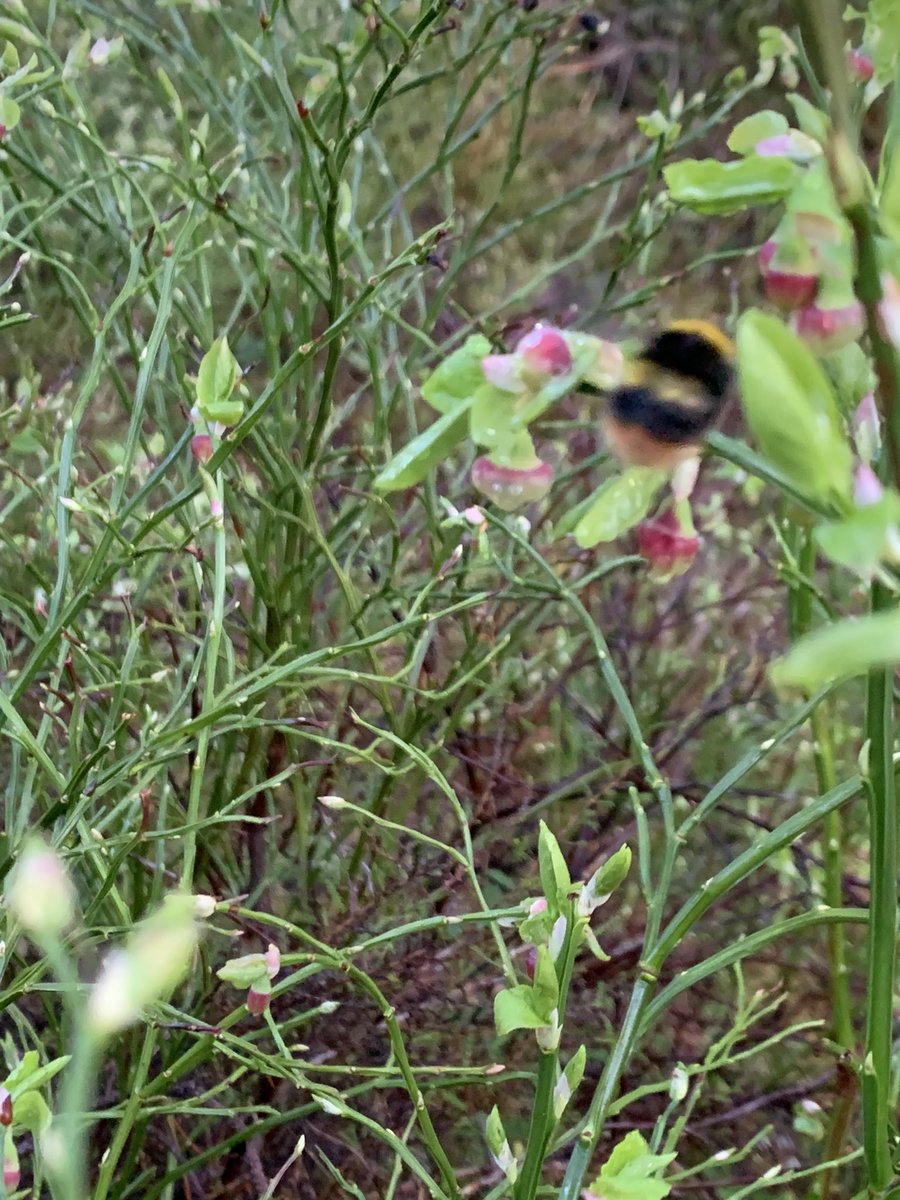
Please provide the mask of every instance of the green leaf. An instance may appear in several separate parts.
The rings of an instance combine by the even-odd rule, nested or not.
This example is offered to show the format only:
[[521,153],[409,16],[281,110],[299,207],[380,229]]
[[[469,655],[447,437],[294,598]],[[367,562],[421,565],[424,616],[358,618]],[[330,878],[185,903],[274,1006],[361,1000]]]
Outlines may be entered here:
[[802,95],[793,92],[786,95],[794,110],[798,126],[803,133],[812,138],[824,146],[828,139],[830,124],[827,114],[813,105]]
[[780,113],[770,110],[763,110],[740,121],[733,130],[727,141],[728,148],[736,154],[745,155],[752,153],[759,142],[768,138],[787,133],[790,127],[786,118]]
[[533,990],[531,986],[523,984],[498,992],[494,1000],[494,1020],[499,1035],[504,1036],[518,1029],[541,1029],[547,1024],[546,1018],[535,1012]]
[[571,888],[571,878],[564,858],[555,837],[542,819],[540,825],[538,849],[541,884],[550,910],[554,915],[558,914]]
[[492,352],[491,343],[482,335],[472,335],[455,351],[440,364],[422,384],[420,389],[423,397],[430,406],[443,413],[459,410],[460,401],[470,401],[479,387],[486,383],[481,364],[482,359]]
[[14,1127],[20,1127],[37,1136],[51,1124],[51,1111],[39,1092],[35,1090],[30,1090],[14,1101],[13,1121]]
[[573,531],[576,542],[581,548],[590,548],[597,544],[613,541],[637,524],[646,514],[655,495],[666,478],[665,472],[647,467],[631,467],[606,482],[597,492],[590,505],[577,522]]
[[243,413],[243,404],[238,400],[233,400],[232,396],[240,375],[240,367],[228,344],[227,338],[223,336],[215,341],[201,361],[198,373],[196,388],[197,405],[202,416],[208,421],[229,426],[237,423]]
[[[530,443],[530,439],[516,413],[517,397],[490,384],[482,381],[476,390],[471,404],[470,419],[470,436],[474,443],[489,450],[495,461],[505,462],[516,456],[517,448],[524,447],[523,435]],[[534,458],[533,445],[531,453]]]
[[596,936],[588,923],[585,920],[582,925],[582,939],[596,959],[601,962],[609,962],[611,956],[603,950]]
[[468,411],[471,403],[471,399],[457,403],[457,409],[445,413],[429,427],[410,442],[389,461],[374,481],[374,488],[384,492],[401,490],[418,483],[430,473],[466,435],[468,428]]
[[664,168],[663,174],[672,199],[700,213],[713,214],[730,214],[749,208],[782,200],[789,194],[799,176],[799,168],[786,158],[768,157],[751,154],[740,160],[724,163],[714,159],[685,159]]
[[875,68],[875,78],[880,84],[885,85],[894,82],[900,62],[900,0],[870,0],[866,9],[866,29],[865,42],[873,47],[873,60]]
[[0,95],[0,126],[3,126],[7,133],[15,127],[19,122],[21,114],[20,106],[13,100],[9,97]]
[[554,1010],[558,1007],[559,997],[559,985],[555,967],[546,945],[537,948],[537,954],[532,992],[532,1008],[542,1019],[543,1024],[551,1023]]
[[897,561],[900,550],[900,495],[890,490],[885,492],[878,501],[858,509],[844,519],[823,524],[815,529],[814,536],[823,553],[833,562],[845,567],[866,579],[871,579],[880,564],[886,561]]
[[9,1074],[2,1085],[12,1094],[20,1094],[31,1086],[29,1080],[39,1069],[40,1061],[38,1051],[30,1050],[25,1053]]
[[743,404],[748,423],[764,456],[804,494],[844,509],[848,506],[851,489],[852,457],[834,396],[822,368],[806,345],[775,317],[750,309],[740,320],[737,333],[737,361]]
[[676,1158],[675,1153],[652,1154],[646,1141],[638,1131],[633,1130],[616,1146],[594,1182],[587,1190],[585,1200],[661,1200],[670,1194],[672,1185],[658,1178],[659,1173]]
[[30,1067],[24,1075],[20,1074],[21,1063],[3,1084],[10,1093],[13,1100],[31,1090],[39,1090],[53,1078],[68,1064],[71,1056],[61,1056],[42,1066]]
[[863,674],[871,669],[892,666],[900,661],[900,608],[856,618],[848,618],[810,633],[799,640],[788,654],[771,665],[769,674],[776,685],[798,687],[809,693],[830,682]]
[[485,1138],[489,1149],[494,1158],[501,1153],[507,1138],[498,1107],[494,1105],[487,1119],[485,1130]]

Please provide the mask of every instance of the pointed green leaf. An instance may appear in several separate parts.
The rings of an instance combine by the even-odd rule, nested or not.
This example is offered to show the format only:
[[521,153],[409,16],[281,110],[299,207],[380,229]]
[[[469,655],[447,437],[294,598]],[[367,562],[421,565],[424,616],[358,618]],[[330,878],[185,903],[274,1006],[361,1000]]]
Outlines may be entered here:
[[540,826],[538,849],[541,882],[549,909],[555,915],[559,913],[562,904],[571,889],[571,878],[564,858],[555,837],[542,819]]
[[848,507],[851,488],[852,457],[833,392],[821,367],[805,344],[775,317],[750,309],[740,320],[737,333],[737,361],[743,405],[751,429],[764,455],[804,494],[840,508]]
[[533,991],[531,987],[523,984],[497,992],[494,1001],[494,1021],[499,1035],[504,1036],[518,1029],[539,1029],[546,1025],[546,1019],[536,1012],[533,1003]]
[[763,204],[774,203],[785,198],[790,192],[799,176],[799,168],[788,159],[750,154],[742,159],[724,163],[714,159],[689,159],[674,163],[664,169],[663,174],[672,199],[698,212],[713,214],[728,214]]
[[645,516],[656,494],[666,478],[665,473],[652,468],[630,467],[609,480],[598,490],[589,506],[579,519],[573,531],[576,542],[581,548],[590,548],[599,543],[610,542],[623,535]]
[[787,655],[772,664],[770,674],[775,685],[796,687],[811,692],[827,683],[865,673],[871,669],[892,666],[900,662],[900,608],[856,618],[849,618],[810,633],[799,640]]
[[196,388],[197,404],[203,419],[228,426],[236,424],[243,412],[243,404],[232,397],[240,375],[240,369],[225,336],[215,341],[201,361],[198,373]]
[[531,1001],[534,1011],[541,1017],[544,1024],[551,1024],[553,1011],[558,1007],[559,997],[559,988],[556,970],[546,945],[537,948],[537,955]]
[[824,146],[828,139],[830,123],[827,114],[813,105],[804,97],[797,93],[791,93],[786,97],[794,109],[798,126],[803,133],[812,138]]
[[405,489],[418,483],[432,471],[466,435],[468,426],[468,411],[471,403],[470,399],[457,403],[457,409],[445,413],[435,422],[410,442],[391,459],[375,479],[374,486],[377,490],[385,492]]
[[21,115],[20,105],[11,98],[6,96],[0,95],[0,125],[4,128],[5,132],[11,131],[19,122]]

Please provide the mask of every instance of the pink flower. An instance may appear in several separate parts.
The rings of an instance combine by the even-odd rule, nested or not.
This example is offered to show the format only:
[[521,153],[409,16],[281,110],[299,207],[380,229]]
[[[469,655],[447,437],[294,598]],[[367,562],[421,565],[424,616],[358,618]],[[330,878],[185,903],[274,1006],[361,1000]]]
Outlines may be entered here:
[[657,577],[665,579],[681,574],[690,567],[699,549],[700,540],[693,528],[681,520],[674,508],[654,518],[642,521],[637,528],[638,547],[642,556],[647,559]]
[[787,311],[791,311],[810,305],[815,298],[819,288],[819,276],[815,269],[812,251],[800,244],[799,248],[793,245],[783,246],[770,239],[761,249],[758,258],[767,296],[777,306]]
[[500,390],[512,393],[518,393],[525,390],[525,385],[520,377],[521,362],[516,354],[496,354],[487,356],[482,359],[482,368],[486,381]]
[[795,312],[792,318],[792,328],[817,356],[825,356],[845,347],[859,338],[864,330],[864,311],[860,303],[855,301],[847,305],[835,308],[824,308],[811,304]]
[[550,464],[537,460],[532,467],[515,467],[499,465],[485,455],[476,459],[472,469],[472,482],[475,488],[493,501],[504,511],[512,511],[530,502],[541,499],[550,490],[554,477],[554,470]]
[[851,77],[860,83],[867,83],[874,75],[874,63],[869,53],[860,47],[848,50],[847,63]]
[[191,439],[191,452],[193,456],[198,462],[205,463],[212,457],[214,450],[212,439],[208,434],[195,434]]
[[528,371],[539,376],[552,376],[564,374],[572,368],[572,357],[567,340],[561,332],[556,328],[539,324],[519,341],[515,353],[523,362]]

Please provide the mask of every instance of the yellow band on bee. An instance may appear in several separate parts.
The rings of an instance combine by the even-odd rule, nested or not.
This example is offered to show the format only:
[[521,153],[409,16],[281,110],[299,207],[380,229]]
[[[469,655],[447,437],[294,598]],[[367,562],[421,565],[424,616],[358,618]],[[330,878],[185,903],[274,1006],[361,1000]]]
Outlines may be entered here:
[[669,322],[668,328],[696,334],[712,344],[721,353],[729,359],[733,357],[735,349],[734,344],[730,338],[715,325],[704,320],[695,320],[687,319]]

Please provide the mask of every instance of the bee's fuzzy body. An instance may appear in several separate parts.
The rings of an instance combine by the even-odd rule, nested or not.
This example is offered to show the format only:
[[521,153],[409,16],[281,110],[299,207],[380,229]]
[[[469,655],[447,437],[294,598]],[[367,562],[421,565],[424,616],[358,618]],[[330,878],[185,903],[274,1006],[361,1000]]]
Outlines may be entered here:
[[670,469],[697,453],[699,441],[718,417],[724,405],[732,377],[730,340],[710,323],[699,321],[676,322],[652,339],[631,365],[626,382],[611,393],[603,423],[608,446],[618,457],[630,464]]

